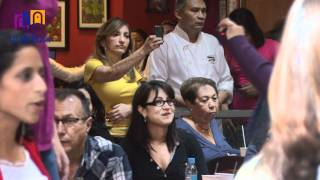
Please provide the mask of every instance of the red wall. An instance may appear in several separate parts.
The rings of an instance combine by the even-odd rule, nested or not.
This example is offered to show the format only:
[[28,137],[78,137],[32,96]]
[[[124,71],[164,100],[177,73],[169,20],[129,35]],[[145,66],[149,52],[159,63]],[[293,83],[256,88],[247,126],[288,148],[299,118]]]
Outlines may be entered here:
[[[57,61],[67,66],[71,66],[80,65],[84,63],[88,56],[92,53],[94,45],[96,30],[89,30],[83,29],[79,30],[77,23],[78,18],[77,15],[77,1],[73,0],[69,0],[69,50],[65,51],[61,50],[56,50],[56,57]],[[152,33],[152,27],[156,24],[160,24],[163,20],[168,19],[174,19],[174,4],[175,0],[168,0],[169,4],[169,12],[161,14],[157,13],[147,13],[146,10],[147,4],[147,0],[109,0],[109,17],[121,17],[127,20],[132,27],[144,29],[147,33]],[[218,0],[208,0],[207,4],[208,6],[208,15],[204,31],[208,32],[213,33],[215,29],[217,23],[218,11]]]
[[[147,0],[134,0],[130,1],[127,1],[124,6],[125,11],[124,14],[124,18],[128,21],[131,26],[136,28],[137,27],[144,29],[147,33],[152,33],[152,27],[157,24],[160,24],[163,20],[168,19],[175,19],[174,12],[174,6],[175,0],[169,0],[169,11],[170,12],[161,14],[157,13],[147,13],[146,10],[147,4]],[[219,12],[218,5],[218,1],[220,0],[207,0],[207,9],[208,7],[207,20],[204,29],[205,32],[213,33],[215,30],[216,25],[218,21]]]
[[204,32],[211,33],[209,34],[214,34],[216,30],[216,27],[218,23],[219,17],[219,0],[207,0],[206,3],[208,11],[207,12],[207,17],[204,28]]
[[147,4],[147,0],[127,0],[125,4],[124,5],[125,12],[124,13],[124,19],[126,19],[133,28],[141,28],[147,32],[148,34],[152,33],[152,27],[157,24],[160,24],[163,20],[168,19],[174,19],[175,17],[173,12],[174,8],[174,4],[175,0],[169,0],[169,12],[167,13],[148,13],[146,12]]

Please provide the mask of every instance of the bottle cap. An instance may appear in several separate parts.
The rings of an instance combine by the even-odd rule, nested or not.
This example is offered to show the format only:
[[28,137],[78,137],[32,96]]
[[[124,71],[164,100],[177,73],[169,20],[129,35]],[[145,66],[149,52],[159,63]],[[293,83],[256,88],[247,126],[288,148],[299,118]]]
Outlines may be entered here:
[[188,163],[191,164],[195,164],[195,158],[191,157],[189,158],[188,159]]

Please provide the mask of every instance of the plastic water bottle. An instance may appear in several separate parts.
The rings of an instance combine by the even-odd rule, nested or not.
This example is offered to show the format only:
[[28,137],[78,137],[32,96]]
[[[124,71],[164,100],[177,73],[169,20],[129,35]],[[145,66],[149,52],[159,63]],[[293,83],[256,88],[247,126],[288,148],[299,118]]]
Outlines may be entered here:
[[195,165],[195,158],[188,158],[187,167],[186,165],[185,174],[185,180],[197,180],[197,169]]

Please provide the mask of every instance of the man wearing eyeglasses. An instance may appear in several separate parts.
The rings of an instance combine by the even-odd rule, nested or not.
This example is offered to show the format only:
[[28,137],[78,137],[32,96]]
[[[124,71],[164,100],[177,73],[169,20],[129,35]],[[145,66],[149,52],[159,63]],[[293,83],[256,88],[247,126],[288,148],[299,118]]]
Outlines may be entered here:
[[59,138],[70,160],[70,174],[69,179],[75,179],[79,178],[84,179],[117,179],[121,180],[132,179],[132,174],[128,159],[122,148],[118,145],[114,144],[110,141],[99,136],[92,137],[88,135],[88,133],[91,127],[92,119],[90,115],[90,108],[89,110],[90,103],[83,93],[74,89],[56,89],[55,112],[55,121],[57,128]]

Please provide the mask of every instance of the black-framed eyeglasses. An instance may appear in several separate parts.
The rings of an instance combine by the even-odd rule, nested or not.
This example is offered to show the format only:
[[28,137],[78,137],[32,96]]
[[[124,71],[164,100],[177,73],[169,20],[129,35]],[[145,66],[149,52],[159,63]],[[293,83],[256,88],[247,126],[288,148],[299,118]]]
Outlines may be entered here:
[[173,106],[174,105],[174,101],[173,99],[161,100],[163,99],[159,99],[157,100],[152,101],[154,102],[145,103],[145,105],[148,105],[160,107],[164,106],[165,102],[166,103],[170,106]]
[[79,121],[81,120],[85,120],[89,118],[90,116],[86,117],[79,118],[73,117],[67,117],[59,119],[60,118],[54,118],[56,125],[60,124],[59,123],[60,121],[63,125],[67,126],[70,126],[75,124]]

